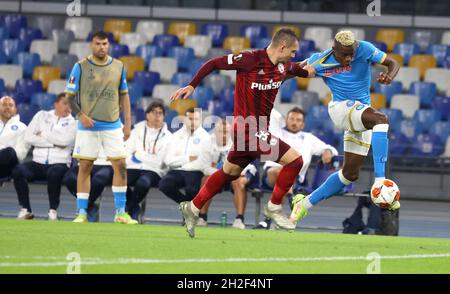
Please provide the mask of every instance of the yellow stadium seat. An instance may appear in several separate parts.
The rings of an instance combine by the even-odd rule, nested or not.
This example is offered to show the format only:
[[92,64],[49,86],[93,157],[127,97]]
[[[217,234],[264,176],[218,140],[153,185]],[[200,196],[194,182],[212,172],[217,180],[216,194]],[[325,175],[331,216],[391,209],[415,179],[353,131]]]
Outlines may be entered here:
[[332,100],[332,96],[330,92],[328,93],[327,93],[323,100],[322,101],[322,102],[324,106],[328,106],[328,105],[331,101]]
[[410,67],[414,67],[418,69],[419,70],[420,78],[423,79],[425,75],[426,70],[430,68],[434,68],[438,65],[437,64],[435,57],[432,55],[420,54],[416,54],[418,55],[413,55],[410,60],[409,65]]
[[309,79],[307,78],[296,77],[298,88],[302,90],[306,90],[308,86],[309,82]]
[[192,22],[171,22],[168,29],[168,34],[176,35],[179,39],[180,43],[183,45],[187,36],[196,34],[197,30],[196,24]]
[[225,38],[223,46],[224,49],[228,49],[232,51],[233,54],[237,54],[241,52],[245,49],[247,49],[251,48],[250,40],[248,38],[244,37],[234,37],[230,36]]
[[135,56],[124,56],[119,58],[123,63],[125,67],[127,75],[127,80],[129,80],[133,79],[136,72],[145,70],[145,66],[144,61],[141,57]]
[[292,29],[295,33],[298,39],[300,38],[301,31],[299,27],[294,25],[275,25],[272,32],[272,37],[279,29],[284,28],[288,28]]
[[371,93],[371,106],[376,109],[385,108],[387,103],[386,102],[386,98],[384,94],[378,93]]
[[115,19],[109,19],[105,21],[104,26],[104,31],[113,33],[115,41],[118,42],[120,41],[120,38],[123,33],[127,33],[132,31],[132,25],[131,21],[127,20]]
[[404,42],[405,38],[405,34],[403,30],[397,29],[381,29],[377,31],[376,37],[376,41],[386,43],[388,52],[392,52],[394,48],[395,44]]
[[404,60],[403,56],[399,55],[401,54],[392,53],[388,53],[387,56],[393,59],[398,62],[399,65],[402,66],[404,65]]
[[179,100],[172,101],[170,104],[169,108],[176,111],[179,115],[185,115],[188,109],[197,107],[197,101],[192,99],[177,99]]
[[42,82],[43,90],[47,90],[50,81],[60,79],[60,75],[61,75],[59,67],[45,66],[38,66],[34,68],[32,78],[34,80],[39,80]]

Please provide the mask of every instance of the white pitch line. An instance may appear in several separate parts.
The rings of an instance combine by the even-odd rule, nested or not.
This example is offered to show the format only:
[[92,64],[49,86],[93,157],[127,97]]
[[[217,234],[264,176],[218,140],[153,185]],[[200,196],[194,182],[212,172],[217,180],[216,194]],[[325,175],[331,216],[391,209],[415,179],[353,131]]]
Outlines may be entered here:
[[[189,263],[223,263],[246,262],[303,262],[326,261],[337,261],[360,260],[367,260],[367,256],[336,256],[332,257],[319,257],[279,258],[275,257],[259,258],[230,258],[216,259],[212,258],[190,259],[141,259],[133,258],[129,259],[125,258],[117,259],[112,259],[90,258],[81,259],[81,265],[103,265],[126,264],[166,264]],[[44,267],[67,266],[70,261],[59,261],[55,262],[1,262],[0,267]],[[380,259],[390,260],[403,259],[417,259],[440,258],[450,258],[450,253],[444,253],[442,254],[419,254],[390,256],[380,256]]]

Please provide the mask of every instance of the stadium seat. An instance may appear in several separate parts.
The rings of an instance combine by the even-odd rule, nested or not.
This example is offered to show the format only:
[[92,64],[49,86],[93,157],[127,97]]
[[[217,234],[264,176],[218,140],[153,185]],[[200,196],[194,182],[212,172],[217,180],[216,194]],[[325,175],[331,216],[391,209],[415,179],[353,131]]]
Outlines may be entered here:
[[30,53],[37,53],[39,54],[41,59],[41,63],[46,64],[50,64],[54,55],[58,53],[58,46],[56,42],[55,41],[47,40],[34,40],[31,44],[30,49]]
[[292,96],[292,103],[296,104],[303,110],[308,113],[311,107],[314,106],[319,105],[319,98],[317,93],[316,92],[304,91],[295,91]]
[[144,61],[141,57],[135,56],[123,56],[119,58],[123,63],[126,69],[126,76],[127,80],[131,80],[133,79],[136,72],[145,70],[145,66]]
[[389,85],[377,83],[375,83],[375,92],[383,94],[386,98],[388,104],[390,104],[393,95],[400,94],[402,93],[402,83],[399,81],[392,81]]
[[147,97],[143,96],[145,97],[140,97],[142,98],[138,100],[135,106],[135,108],[140,109],[146,110],[151,103],[157,101],[163,103],[165,102],[160,99],[151,97]]
[[36,81],[28,79],[21,79],[16,81],[13,96],[16,102],[16,104],[19,103],[29,103],[30,101],[31,96],[35,93],[39,93],[43,92],[43,89],[42,84],[40,81]]
[[[61,20],[61,18],[45,16],[36,16],[34,19],[33,23],[33,27],[39,28],[41,31],[44,37],[48,39],[51,38],[52,32],[53,29],[62,27]],[[70,17],[70,19],[76,19],[79,17]]]
[[70,73],[74,65],[78,60],[78,56],[71,54],[55,54],[52,59],[51,66],[58,67],[61,69],[61,77],[64,78],[68,78],[68,72]]
[[181,115],[185,115],[188,109],[197,107],[197,101],[192,99],[177,99],[179,100],[172,101],[170,104],[170,109],[177,111],[178,114]]
[[213,58],[220,57],[230,54],[231,54],[231,51],[227,49],[219,48],[210,48],[208,51],[207,56],[206,54],[205,59],[209,59]]
[[230,108],[234,108],[235,89],[233,86],[223,89],[219,95],[219,100],[220,100],[227,104]]
[[195,88],[193,95],[192,94],[193,99],[197,100],[198,107],[200,107],[204,110],[207,110],[209,106],[209,102],[214,100],[214,93],[212,89],[210,88],[205,87],[201,86],[199,86]]
[[57,46],[59,52],[68,52],[70,44],[75,40],[75,35],[73,31],[69,30],[58,29],[54,29],[53,31],[52,29],[52,40],[56,42]]
[[214,74],[216,75],[211,75],[207,76],[204,80],[204,86],[207,87],[211,88],[216,96],[218,96],[222,90],[230,87],[231,85],[231,80],[229,76],[220,75]]
[[14,38],[18,38],[20,33],[20,29],[22,28],[26,28],[27,26],[27,17],[23,15],[6,15],[3,17],[3,21],[5,28],[9,31],[10,37]]
[[420,100],[420,103],[421,107],[429,108],[430,107],[433,100],[436,96],[437,95],[437,91],[436,84],[432,82],[424,82],[416,81],[418,82],[413,82],[410,87],[409,92],[411,94],[419,96]]
[[196,74],[199,69],[205,62],[205,60],[201,59],[195,59],[193,60],[192,60],[189,66],[189,68],[188,72],[192,74]]
[[113,33],[115,41],[117,42],[121,39],[120,38],[123,33],[127,33],[132,31],[132,25],[130,20],[114,19],[109,19],[105,21],[103,29],[105,32],[109,32]]
[[409,147],[410,143],[409,139],[404,135],[401,133],[393,131],[389,131],[389,156],[401,156],[406,154]]
[[433,39],[433,35],[432,31],[426,30],[419,30],[417,31],[413,31],[410,36],[411,42],[414,43],[418,44],[419,48],[422,53],[426,51],[429,45],[432,43]]
[[179,40],[181,45],[183,45],[187,36],[191,35],[195,35],[197,32],[197,28],[195,23],[193,22],[170,22],[168,30],[168,34],[175,35],[177,36]]
[[142,71],[140,72],[136,72],[134,76],[133,82],[136,84],[140,84],[143,88],[143,91],[144,95],[151,95],[155,86],[161,82],[160,78],[160,74],[157,72]]
[[3,51],[6,58],[8,62],[11,62],[16,54],[20,53],[25,51],[25,42],[21,40],[17,39],[6,39],[1,42],[2,45],[0,49],[1,50]]
[[38,106],[26,103],[21,103],[16,105],[18,114],[20,115],[20,119],[24,124],[28,125],[32,119],[35,114],[40,110]]
[[135,54],[137,46],[144,45],[146,44],[146,38],[142,35],[139,33],[130,32],[132,33],[126,33],[122,34],[120,41],[120,44],[127,45],[129,48],[131,54]]
[[376,41],[380,42],[384,42],[387,46],[387,51],[391,53],[394,48],[395,44],[399,43],[403,43],[405,40],[405,35],[403,30],[397,29],[379,29],[376,34]]
[[129,82],[128,85],[128,92],[130,99],[131,106],[132,105],[136,105],[137,103],[141,98],[144,94],[143,84],[134,82]]
[[[301,35],[301,29],[296,25],[283,24],[279,24],[274,26],[272,32],[272,37],[279,29],[284,28],[288,28],[292,30],[293,30],[297,37],[297,39],[300,39]],[[304,37],[304,39],[312,39],[310,38]]]
[[189,84],[189,83],[192,79],[193,75],[190,73],[183,73],[180,72],[176,73],[172,76],[171,83],[180,87],[184,87]]
[[232,107],[228,104],[223,101],[219,100],[213,102],[211,111],[212,115],[217,116],[223,118],[227,116],[231,116],[233,111]]
[[450,55],[446,57],[444,61],[444,67],[448,69],[450,69]]
[[284,103],[291,103],[292,101],[292,97],[294,93],[297,89],[297,81],[294,79],[288,79],[290,80],[285,80],[282,84],[279,91],[281,92],[281,102]]
[[7,64],[8,62],[7,58],[4,52],[2,51],[4,50],[0,50],[0,64]]
[[180,44],[178,37],[174,35],[160,34],[159,35],[155,35],[153,40],[153,44],[161,48],[163,53],[163,56],[167,56],[167,54],[170,48],[175,46],[179,46]]
[[3,79],[0,79],[0,94],[1,96],[3,92],[4,94],[5,88],[5,84]]
[[69,50],[69,54],[72,54],[77,56],[78,60],[81,60],[87,57],[92,54],[92,50],[90,46],[90,43],[88,42],[75,41],[70,44]]
[[322,78],[311,78],[313,79],[309,79],[308,88],[307,86],[307,91],[310,91],[315,92],[319,95],[319,99],[322,101],[325,97],[330,91],[328,87],[325,83]]
[[446,141],[445,148],[445,149],[442,155],[444,157],[450,157],[450,137],[448,137]]
[[110,44],[109,47],[109,55],[115,58],[119,58],[123,56],[127,56],[131,54],[127,45],[119,44]]
[[0,24],[0,41],[5,40],[3,39],[8,39],[10,37],[8,29]]
[[413,55],[410,60],[409,65],[410,67],[414,67],[418,69],[419,70],[420,78],[423,79],[427,70],[431,68],[435,68],[437,64],[435,57],[432,55],[418,54],[420,55]]
[[23,74],[25,78],[31,78],[33,71],[35,67],[41,64],[39,54],[35,53],[20,52],[14,56],[13,63],[21,66],[23,70]]
[[404,66],[406,64],[405,59],[402,55],[395,53],[387,53],[387,56],[395,60],[400,66]]
[[445,58],[450,55],[450,45],[436,44],[431,44],[427,49],[426,53],[430,55],[433,55],[436,59],[437,65],[438,67],[442,67],[444,66]]
[[343,28],[339,28],[338,31],[347,31],[349,30],[353,32],[357,40],[365,40],[365,30],[363,28],[349,27],[341,27]]
[[89,34],[93,29],[93,22],[91,18],[87,17],[68,17],[65,22],[64,29],[73,31],[77,40],[85,40]]
[[164,104],[169,105],[171,101],[171,97],[175,91],[179,89],[179,87],[175,85],[159,84],[154,87],[154,88],[152,97],[162,99],[164,102]]
[[413,139],[423,131],[423,129],[420,124],[415,121],[410,119],[406,119],[406,120],[401,121],[400,126],[400,132],[410,140],[412,140]]
[[400,124],[403,119],[403,115],[401,110],[400,109],[386,108],[385,108],[377,110],[386,115],[387,115],[389,122],[390,128],[395,131],[399,131],[400,129]]
[[212,43],[214,47],[222,47],[223,45],[224,40],[228,35],[228,26],[225,24],[210,23],[206,23],[201,26],[200,34],[205,35],[209,35],[212,39]]
[[415,112],[413,119],[416,123],[420,124],[423,131],[427,132],[431,127],[436,122],[440,121],[441,117],[441,113],[439,111],[431,109],[420,109]]
[[386,67],[379,65],[375,65],[371,66],[371,88],[375,88],[377,85],[378,84],[377,79],[380,73],[382,73],[386,71]]
[[450,121],[450,97],[448,97],[438,96],[437,98],[436,96],[432,103],[432,109],[434,109],[440,112],[441,114],[441,119]]
[[160,21],[152,21],[142,20],[137,22],[136,29],[136,33],[143,35],[146,41],[146,43],[152,43],[155,35],[162,34],[164,33],[164,23]]
[[304,40],[300,40],[299,45],[299,51],[303,54],[307,52],[309,52],[314,51],[316,46],[314,40],[302,39]]
[[269,37],[265,38],[260,38],[255,40],[253,46],[252,46],[253,48],[262,49],[266,47],[270,44],[271,40],[271,38],[267,38]]
[[144,63],[147,68],[150,63],[151,59],[154,57],[161,57],[163,53],[162,49],[160,47],[153,45],[141,45],[137,47],[136,51],[136,55],[139,56],[144,59]]
[[0,65],[0,79],[3,79],[5,87],[11,89],[15,86],[16,81],[23,78],[23,70],[21,66],[19,65]]
[[374,42],[371,42],[374,46],[380,50],[380,51],[387,52],[387,44],[384,42],[372,41]]
[[36,66],[34,70],[32,76],[33,80],[40,80],[42,83],[44,91],[45,90],[47,90],[50,81],[60,79],[61,73],[60,74],[60,69],[58,67],[46,66]]
[[221,70],[220,69],[219,74],[222,75],[230,77],[231,81],[231,82],[234,86],[236,83],[236,70]]
[[172,47],[170,48],[168,53],[168,57],[174,58],[177,62],[177,65],[179,69],[183,71],[187,71],[189,67],[191,60],[194,59],[194,50],[191,48],[183,47],[175,46],[177,47]]
[[151,62],[149,66],[149,71],[151,71],[158,72],[160,75],[161,81],[169,83],[174,73],[176,73],[178,69],[176,59],[168,57],[156,57],[151,60]]
[[434,82],[436,85],[437,89],[439,93],[444,94],[449,90],[450,90],[450,69],[432,68],[426,71],[424,80],[428,82]]
[[210,36],[200,35],[190,35],[192,36],[187,36],[184,45],[185,47],[189,47],[193,49],[196,57],[205,57],[208,53],[209,50],[212,46],[212,40]]
[[398,109],[402,110],[403,116],[406,118],[412,118],[416,110],[420,109],[420,100],[418,96],[412,95],[401,94],[397,94],[392,97],[390,108]]
[[328,128],[323,129],[321,128],[316,128],[311,130],[311,133],[321,140],[327,144],[332,145],[336,145],[337,138],[335,136],[333,130],[332,130]]
[[265,38],[268,37],[267,28],[266,26],[262,25],[242,25],[240,29],[240,36],[245,37],[246,37],[250,40],[252,48],[255,48],[256,43],[256,39],[257,40],[261,38]]
[[164,120],[168,127],[171,132],[175,132],[176,130],[180,129],[182,125],[183,125],[181,120],[179,119],[174,119],[177,118],[179,116],[177,112],[173,110],[167,108],[165,118]]
[[31,96],[31,105],[36,106],[40,109],[43,110],[49,110],[53,109],[54,105],[53,105],[55,101],[57,96],[56,94],[48,93],[36,93]]
[[63,79],[60,79],[56,80],[51,80],[48,85],[47,93],[51,93],[57,95],[64,92],[67,85],[67,80]]
[[443,152],[444,146],[439,137],[431,134],[419,134],[412,142],[412,154],[416,156],[433,157],[440,156]]
[[317,48],[322,51],[330,48],[328,42],[333,39],[332,33],[332,29],[328,27],[314,26],[310,27],[308,27],[305,31],[304,39],[308,39],[314,41]]
[[385,108],[387,104],[386,98],[384,94],[378,93],[372,93],[370,94],[371,98],[371,106],[375,109]]
[[441,40],[441,44],[448,45],[450,45],[450,31],[445,31],[442,35]]
[[404,64],[408,64],[410,59],[412,55],[420,54],[420,48],[417,44],[411,43],[398,43],[396,44],[395,44],[393,52],[399,54],[403,57],[404,61],[403,65]]
[[[110,44],[115,44],[117,43],[114,38],[114,34],[110,32],[105,32],[107,36],[107,38]],[[94,32],[90,32],[85,40],[85,41],[90,42],[92,41],[92,39]]]
[[241,37],[230,36],[225,38],[223,46],[224,49],[229,49],[234,54],[238,54],[246,49],[252,48],[251,47],[250,41],[248,38],[242,37]]
[[450,135],[450,122],[448,121],[438,121],[434,123],[429,130],[429,133],[434,135],[439,136],[442,142],[446,142],[447,139]]
[[395,78],[396,81],[400,81],[402,83],[403,89],[404,91],[408,91],[410,86],[412,82],[420,80],[419,70],[417,68],[413,67],[401,67],[396,77]]
[[19,39],[23,41],[25,45],[25,51],[28,51],[33,40],[42,39],[43,35],[41,31],[39,29],[33,28],[21,28],[20,32],[19,33]]
[[146,118],[145,110],[140,108],[136,109],[134,109],[131,114],[132,116],[132,124],[136,124],[137,123],[145,120]]

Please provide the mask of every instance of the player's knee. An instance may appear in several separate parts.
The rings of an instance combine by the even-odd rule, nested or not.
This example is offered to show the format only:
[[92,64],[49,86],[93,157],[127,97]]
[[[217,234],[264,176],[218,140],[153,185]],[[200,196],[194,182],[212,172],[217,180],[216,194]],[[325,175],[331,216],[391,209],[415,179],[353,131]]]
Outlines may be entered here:
[[388,118],[385,114],[381,113],[376,113],[375,124],[375,125],[382,124],[389,124],[389,122]]

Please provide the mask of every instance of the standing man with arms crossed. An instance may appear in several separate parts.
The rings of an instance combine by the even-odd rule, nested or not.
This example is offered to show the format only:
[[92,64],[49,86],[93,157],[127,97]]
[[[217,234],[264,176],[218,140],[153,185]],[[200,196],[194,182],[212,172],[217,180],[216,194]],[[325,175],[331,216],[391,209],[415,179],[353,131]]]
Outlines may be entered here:
[[[108,55],[109,43],[107,34],[101,30],[93,34],[91,45],[93,54],[75,64],[72,70],[66,89],[66,93],[70,100],[72,109],[77,114],[79,121],[73,157],[79,159],[79,171],[77,181],[77,205],[79,212],[74,222],[79,223],[87,223],[87,210],[90,187],[90,178],[93,162],[97,159],[100,147],[102,145],[106,156],[111,163],[114,171],[112,187],[115,202],[116,212],[113,222],[127,224],[137,224],[125,211],[127,183],[126,156],[124,141],[130,136],[131,128],[131,120],[130,103],[126,78],[126,71],[122,62]],[[122,109],[125,121],[123,128],[119,115]]]

